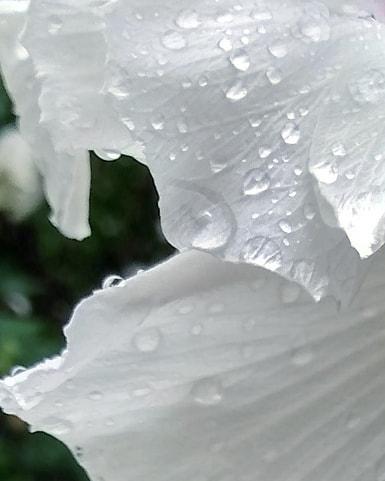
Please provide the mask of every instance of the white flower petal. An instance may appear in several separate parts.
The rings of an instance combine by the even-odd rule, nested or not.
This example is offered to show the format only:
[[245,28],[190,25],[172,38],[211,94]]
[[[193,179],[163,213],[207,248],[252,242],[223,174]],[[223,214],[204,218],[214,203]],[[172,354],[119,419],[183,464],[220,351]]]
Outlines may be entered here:
[[21,220],[35,209],[41,200],[42,196],[40,180],[36,166],[32,159],[30,150],[16,128],[5,128],[0,133],[0,209],[5,212],[13,219],[17,221]]
[[[262,266],[303,284],[317,299],[330,293],[343,300],[354,291],[360,273],[364,268],[343,230],[326,224],[317,206],[318,190],[308,169],[311,145],[316,141],[317,123],[328,122],[330,118],[323,105],[330,92],[341,88],[341,75],[354,78],[367,60],[367,49],[375,53],[385,47],[381,35],[384,27],[370,18],[372,5],[366,15],[360,1],[350,3],[291,0],[283,3],[279,0],[205,2],[169,1],[160,9],[155,1],[132,0],[128,2],[85,0],[81,2],[46,0],[35,0],[23,40],[30,51],[42,84],[40,103],[43,124],[53,138],[56,148],[80,148],[94,150],[104,158],[117,158],[121,152],[132,152],[142,148],[160,194],[162,225],[169,241],[180,250],[194,248],[212,252],[223,259]],[[357,128],[343,128],[345,119],[343,115],[332,124],[336,136],[353,143]],[[338,221],[352,239],[352,230],[339,217]],[[368,233],[366,242],[371,242],[372,233]],[[320,161],[313,153],[312,163]],[[368,206],[378,201],[369,199]]]
[[20,131],[24,139],[28,143],[35,162],[43,177],[45,194],[52,210],[51,218],[55,225],[66,235],[73,238],[80,239],[88,236],[90,232],[88,221],[90,178],[90,170],[87,150],[74,149],[70,146],[65,149],[58,149],[53,145],[51,137],[41,122],[42,115],[39,103],[39,98],[41,91],[41,80],[37,76],[32,60],[27,51],[20,41],[20,37],[26,22],[29,5],[29,1],[19,0],[7,0],[0,3],[0,59],[3,76],[8,90],[15,104],[16,113],[20,118]]
[[385,29],[369,28],[362,32],[362,39],[349,39],[341,45],[344,57],[338,67],[339,73],[325,101],[325,106],[319,117],[319,121],[313,141],[310,158],[310,169],[318,182],[320,192],[331,206],[338,223],[346,232],[352,244],[363,258],[369,256],[383,245],[385,238],[385,142],[384,138],[385,116],[383,109],[385,98]]
[[207,480],[340,481],[379,479],[384,475],[385,433],[383,426],[385,386],[384,255],[379,257],[363,289],[349,309],[341,312],[330,299],[316,304],[299,287],[261,269],[224,263],[207,254],[193,251],[179,255],[154,269],[136,276],[121,286],[99,291],[78,306],[67,330],[68,347],[62,356],[2,381],[0,385],[0,397],[3,408],[29,422],[34,430],[44,430],[62,440],[70,447],[93,481]]

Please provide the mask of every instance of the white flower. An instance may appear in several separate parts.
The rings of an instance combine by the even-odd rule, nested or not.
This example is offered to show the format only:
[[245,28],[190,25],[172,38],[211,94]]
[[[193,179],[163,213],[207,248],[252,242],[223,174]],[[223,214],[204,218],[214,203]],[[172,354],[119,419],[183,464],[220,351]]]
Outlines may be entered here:
[[254,0],[207,2],[168,1],[160,10],[157,0],[104,1],[86,0],[82,2],[35,0],[23,16],[28,18],[22,38],[23,51],[28,52],[31,81],[36,83],[38,102],[33,119],[23,107],[27,100],[13,84],[12,69],[3,69],[32,142],[43,130],[46,144],[61,154],[42,163],[49,199],[55,213],[54,220],[61,230],[79,238],[88,233],[86,204],[89,179],[87,161],[73,158],[73,151],[95,150],[103,158],[113,160],[123,153],[143,152],[159,190],[163,229],[169,241],[181,250],[193,248],[214,252],[221,259],[263,266],[305,286],[318,299],[331,293],[346,302],[355,290],[366,267],[357,253],[366,258],[384,244],[384,209],[382,199],[385,177],[383,164],[382,108],[385,91],[385,45],[383,24],[370,16],[381,13],[377,4],[357,2]]
[[79,305],[66,331],[68,347],[61,357],[4,380],[0,385],[0,399],[5,410],[27,420],[33,430],[43,430],[65,442],[86,469],[92,481],[163,480],[215,480],[324,481],[381,480],[385,473],[384,454],[383,402],[385,391],[384,254],[378,257],[365,285],[350,308],[340,313],[334,300],[324,300],[317,304],[296,285],[262,269],[223,262],[206,253],[190,252],[181,254],[154,269],[136,276],[121,286],[99,291]]
[[19,221],[32,212],[38,205],[41,199],[41,190],[40,181],[36,167],[32,160],[30,151],[27,145],[16,129],[12,128],[8,128],[0,131],[0,210],[4,211],[10,218]]
[[[20,19],[19,34],[4,36],[26,52],[28,77],[36,95],[22,95],[8,54],[2,53],[6,79],[16,101],[24,133],[30,144],[54,152],[53,160],[44,154],[41,166],[57,225],[65,232],[85,234],[89,175],[85,151],[92,150],[107,161],[117,159],[121,153],[136,155],[149,166],[160,195],[162,225],[168,240],[183,252],[170,261],[115,288],[105,289],[80,305],[67,329],[68,347],[62,356],[2,381],[0,395],[5,410],[62,439],[73,450],[94,481],[156,480],[219,481],[231,480],[350,481],[361,478],[379,480],[385,475],[381,402],[384,396],[383,252],[375,255],[375,263],[363,260],[379,250],[385,239],[384,165],[385,27],[381,3],[287,0],[196,1],[125,0],[36,0],[21,13],[4,15]],[[338,306],[354,297],[368,269],[367,281],[350,306],[340,312]],[[316,304],[297,285],[301,285],[320,303]]]

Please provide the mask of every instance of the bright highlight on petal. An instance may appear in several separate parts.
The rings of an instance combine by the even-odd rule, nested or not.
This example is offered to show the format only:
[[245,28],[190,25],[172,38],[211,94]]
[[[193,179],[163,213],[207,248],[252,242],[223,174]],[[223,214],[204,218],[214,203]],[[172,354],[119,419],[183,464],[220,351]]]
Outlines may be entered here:
[[316,304],[299,287],[261,269],[224,263],[205,253],[191,252],[179,255],[154,269],[136,276],[122,286],[104,289],[79,305],[66,331],[69,346],[62,356],[2,381],[0,388],[1,403],[6,411],[17,415],[31,424],[32,430],[44,430],[65,442],[88,472],[92,481],[163,480],[244,480],[267,479],[271,481],[351,481],[355,479],[381,479],[385,474],[384,456],[383,403],[385,392],[384,254],[379,258],[364,287],[348,310],[339,313],[334,301],[324,300]]
[[[38,81],[38,111],[35,118],[59,153],[92,150],[105,160],[117,160],[121,153],[135,154],[150,167],[159,192],[163,228],[169,241],[180,250],[195,248],[208,251],[227,261],[263,266],[303,285],[317,299],[330,294],[344,301],[352,295],[366,266],[359,259],[375,252],[384,242],[382,195],[385,185],[381,168],[383,84],[382,80],[385,57],[384,29],[376,2],[364,5],[360,2],[253,0],[210,2],[168,1],[160,8],[155,0],[108,1],[36,0],[31,5],[21,43],[30,54]],[[55,222],[65,231],[71,231],[73,205],[82,205],[81,218],[74,221],[84,227],[86,190],[89,180],[84,166],[76,170],[74,163],[65,159],[71,203],[63,193],[56,199],[50,189],[50,199],[67,220],[65,229],[60,218]],[[80,184],[80,201],[75,194],[76,184]],[[55,174],[46,181],[55,186]],[[46,162],[41,170],[51,170]],[[373,211],[369,224],[367,211]]]

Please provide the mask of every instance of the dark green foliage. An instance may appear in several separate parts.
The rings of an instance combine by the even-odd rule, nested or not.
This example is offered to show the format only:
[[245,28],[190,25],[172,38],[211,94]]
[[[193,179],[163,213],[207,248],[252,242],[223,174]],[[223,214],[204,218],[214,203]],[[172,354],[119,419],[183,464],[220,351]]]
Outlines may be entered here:
[[[0,376],[8,373],[11,367],[17,365],[29,366],[45,357],[58,353],[64,345],[62,327],[67,321],[75,304],[101,284],[103,278],[112,273],[124,276],[132,274],[139,268],[153,264],[174,252],[160,235],[156,194],[151,177],[146,168],[129,158],[122,159],[117,162],[105,162],[93,157],[92,162],[93,177],[91,203],[92,237],[80,243],[66,239],[51,226],[48,220],[48,207],[44,205],[23,223],[15,225],[0,212]],[[29,434],[25,425],[15,418],[0,414],[0,481],[84,481],[86,477],[67,450],[58,441],[43,434]],[[9,99],[0,83],[0,128],[14,120]]]

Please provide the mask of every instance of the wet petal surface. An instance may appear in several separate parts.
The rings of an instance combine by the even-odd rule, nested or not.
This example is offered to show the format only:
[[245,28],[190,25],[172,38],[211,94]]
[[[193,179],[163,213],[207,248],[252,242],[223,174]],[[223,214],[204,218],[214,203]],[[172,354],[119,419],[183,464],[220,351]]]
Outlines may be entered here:
[[355,479],[380,479],[384,474],[383,400],[385,393],[385,333],[383,284],[384,256],[379,257],[362,290],[349,309],[339,312],[334,301],[324,300],[317,304],[298,286],[264,270],[224,263],[205,253],[191,252],[181,254],[155,269],[139,274],[119,287],[104,289],[79,305],[67,330],[68,348],[62,356],[2,381],[0,385],[0,403],[7,412],[14,413],[30,423],[33,430],[43,430],[59,438],[68,445],[94,481],[161,480],[255,480],[256,476],[273,481],[351,481]]
[[[211,252],[222,259],[266,267],[302,284],[317,299],[331,293],[344,301],[352,294],[365,267],[351,243],[364,258],[382,245],[381,171],[373,188],[373,176],[380,168],[375,158],[381,147],[381,121],[376,112],[380,110],[382,97],[358,110],[352,82],[357,82],[357,95],[375,95],[376,86],[365,86],[364,71],[381,71],[385,56],[382,23],[371,18],[379,13],[372,4],[364,11],[361,2],[341,3],[293,0],[284,2],[279,1],[199,2],[192,8],[190,2],[167,2],[160,10],[154,1],[66,1],[38,0],[31,7],[29,22],[23,38],[42,83],[39,104],[43,113],[41,121],[52,137],[56,148],[94,149],[103,159],[117,159],[121,153],[137,154],[149,166],[159,192],[163,228],[169,241],[180,250],[193,248]],[[338,157],[338,173],[330,162],[330,151],[338,152],[338,144],[353,146],[357,139],[357,130],[365,137],[349,158]],[[375,117],[377,140],[368,141]],[[370,175],[352,180],[355,168]],[[373,208],[376,213],[368,227],[366,211]]]

